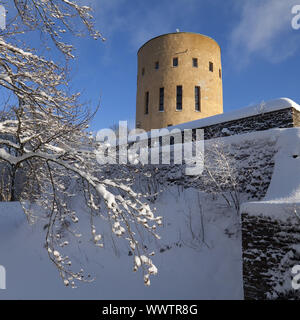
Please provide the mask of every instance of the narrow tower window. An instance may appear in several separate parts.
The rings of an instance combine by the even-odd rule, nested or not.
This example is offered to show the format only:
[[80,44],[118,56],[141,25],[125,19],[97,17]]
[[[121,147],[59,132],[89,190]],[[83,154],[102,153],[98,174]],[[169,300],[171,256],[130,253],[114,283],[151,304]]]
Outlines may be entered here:
[[145,68],[142,68],[142,76],[144,76],[145,72]]
[[195,109],[196,111],[200,111],[200,88],[199,86],[195,86]]
[[155,64],[155,69],[158,70],[159,68],[159,61],[156,61]]
[[176,58],[173,58],[173,67],[177,67],[178,65],[178,57],[174,57]]
[[213,62],[209,62],[209,71],[213,72]]
[[192,59],[193,67],[197,68],[198,66],[198,59],[196,58],[194,58]]
[[159,111],[162,111],[160,112],[164,111],[164,88],[160,88],[159,97]]
[[220,68],[219,70],[219,77],[221,80],[222,76],[222,72]]
[[182,86],[177,86],[176,104],[176,110],[177,110],[181,111],[182,109]]
[[147,91],[145,95],[145,114],[148,114],[149,112],[149,92]]

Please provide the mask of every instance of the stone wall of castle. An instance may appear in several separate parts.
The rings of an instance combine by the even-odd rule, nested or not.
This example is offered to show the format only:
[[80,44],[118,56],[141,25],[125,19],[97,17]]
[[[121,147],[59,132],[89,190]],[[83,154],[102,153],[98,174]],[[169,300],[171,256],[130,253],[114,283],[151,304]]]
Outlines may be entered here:
[[266,113],[262,113],[254,116],[231,121],[224,122],[206,127],[204,127],[204,138],[208,139],[227,136],[237,134],[266,130],[273,128],[286,128],[300,126],[300,112],[292,108],[288,108],[280,110]]
[[[293,276],[291,272],[294,265],[300,264],[300,221],[293,214],[293,208],[283,208],[283,210],[290,210],[291,219],[283,220],[276,218],[267,217],[257,214],[250,214],[246,212],[242,212],[242,236],[243,258],[243,270],[244,296],[246,300],[285,299],[300,299],[300,292],[293,289],[291,284]],[[287,212],[283,212],[284,217]]]

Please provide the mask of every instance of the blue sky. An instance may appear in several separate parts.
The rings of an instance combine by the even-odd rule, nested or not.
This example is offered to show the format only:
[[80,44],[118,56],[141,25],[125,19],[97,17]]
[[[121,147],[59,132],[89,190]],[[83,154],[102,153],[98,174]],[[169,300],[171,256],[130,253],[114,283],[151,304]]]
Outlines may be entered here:
[[300,0],[136,0],[80,0],[85,4],[89,4],[93,7],[97,27],[107,39],[106,43],[89,39],[74,39],[74,44],[77,48],[77,56],[72,73],[72,87],[83,92],[83,99],[91,101],[94,105],[100,100],[100,109],[92,123],[92,130],[108,127],[120,120],[128,120],[133,127],[135,119],[136,84],[137,62],[136,52],[142,44],[153,37],[176,30],[201,33],[212,37],[220,44],[222,51],[224,107],[224,112],[280,97],[289,97],[300,104],[300,30],[294,30],[291,25],[292,16],[291,9],[294,4],[300,4]]

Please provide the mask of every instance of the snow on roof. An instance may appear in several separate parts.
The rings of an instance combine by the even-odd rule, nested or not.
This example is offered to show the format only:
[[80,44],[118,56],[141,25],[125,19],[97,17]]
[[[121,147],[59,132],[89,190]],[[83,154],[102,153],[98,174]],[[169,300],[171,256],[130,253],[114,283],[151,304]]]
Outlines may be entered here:
[[300,220],[299,212],[300,202],[293,201],[295,202],[287,201],[277,201],[260,201],[246,202],[241,205],[240,213],[247,213],[248,215],[268,217],[275,219],[278,219],[282,221],[288,221],[292,218],[296,218],[297,215]]
[[170,130],[174,128],[178,128],[182,130],[187,129],[192,129],[201,128],[221,123],[236,120],[253,116],[263,113],[267,113],[270,112],[284,109],[289,108],[293,108],[300,111],[300,105],[288,98],[281,98],[279,99],[273,100],[250,106],[240,109],[209,117],[192,121],[169,127],[167,128]]
[[[144,132],[142,140],[148,138],[144,138],[145,135],[153,138],[167,135],[174,129],[180,130],[189,129],[193,129],[202,128],[218,124],[236,120],[245,118],[261,114],[289,108],[294,108],[300,112],[300,105],[288,98],[280,98],[278,99],[272,100],[255,105],[250,106],[213,116],[192,121],[183,123],[178,125],[170,126],[166,128],[157,129],[146,132]],[[131,134],[128,141],[135,141],[137,137],[142,135],[140,133],[136,134]]]

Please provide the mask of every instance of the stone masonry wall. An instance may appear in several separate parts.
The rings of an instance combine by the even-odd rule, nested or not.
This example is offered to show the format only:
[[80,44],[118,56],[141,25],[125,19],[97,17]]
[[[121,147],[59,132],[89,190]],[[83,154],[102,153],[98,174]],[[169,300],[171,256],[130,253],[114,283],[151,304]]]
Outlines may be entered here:
[[250,215],[246,213],[242,213],[242,236],[243,258],[243,268],[244,296],[246,300],[279,299],[300,299],[300,292],[293,289],[291,284],[292,278],[291,270],[293,266],[300,263],[300,221],[294,218],[287,221],[283,221],[273,218],[256,215]]
[[[263,134],[256,137],[256,139],[244,139],[243,142],[229,143],[220,146],[230,162],[236,173],[236,178],[241,192],[249,194],[249,199],[261,199],[264,197],[272,177],[274,166],[274,157],[277,151],[276,148],[276,139],[273,139],[273,134]],[[203,190],[207,190],[207,182],[203,184],[203,174],[197,177],[193,176],[189,176],[185,174],[185,166],[172,164],[168,165],[156,165],[157,170],[155,173],[155,178],[161,183],[171,183],[183,185],[187,187],[194,187]],[[208,144],[205,148],[205,163],[213,164],[210,160],[211,149]],[[151,165],[149,165],[149,169],[151,172]]]
[[300,126],[300,112],[292,108],[288,108],[280,110],[266,113],[262,113],[254,116],[231,121],[221,123],[206,127],[204,127],[204,138],[208,139],[227,136],[237,134],[271,129],[272,128],[287,128],[291,127]]

